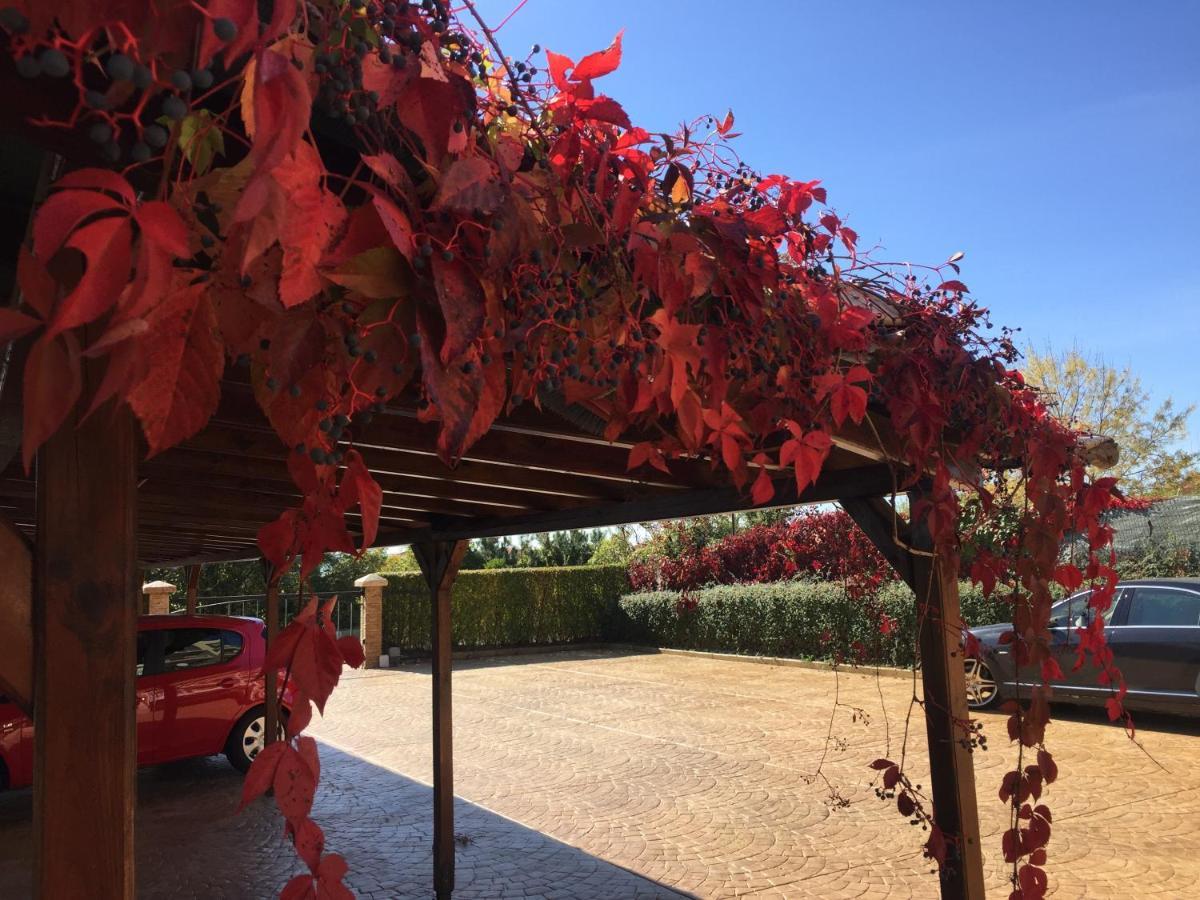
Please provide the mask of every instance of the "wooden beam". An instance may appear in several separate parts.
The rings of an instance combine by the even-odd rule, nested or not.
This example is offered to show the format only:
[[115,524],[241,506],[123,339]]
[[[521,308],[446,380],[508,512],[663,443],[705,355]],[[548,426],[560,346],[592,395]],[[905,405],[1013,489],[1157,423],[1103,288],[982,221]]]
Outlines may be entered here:
[[832,501],[854,496],[877,496],[889,492],[894,482],[893,470],[885,464],[872,464],[863,467],[827,472],[801,494],[797,494],[794,478],[789,477],[775,482],[776,494],[768,504],[756,506],[745,491],[732,487],[690,490],[675,494],[663,494],[615,503],[588,505],[573,509],[504,517],[482,518],[456,521],[448,518],[433,517],[430,534],[432,540],[457,540],[471,538],[501,536],[665,520],[732,512],[758,508],[773,508]]
[[[984,894],[982,856],[972,754],[968,734],[969,712],[966,699],[961,624],[956,568],[933,556],[934,544],[923,520],[908,526],[894,521],[892,507],[882,501],[870,502],[844,500],[842,505],[916,593],[924,707],[930,760],[934,821],[947,839],[948,850],[940,884],[942,900],[982,900]],[[909,493],[910,509],[923,497],[920,490]]]
[[78,408],[39,451],[37,465],[37,533],[35,579],[38,601],[34,606],[35,664],[34,721],[34,894],[39,897],[134,898],[134,817],[136,780],[135,687],[137,603],[141,599],[136,561],[135,497],[137,444],[130,410],[103,408],[79,425],[80,409],[87,409],[103,371],[96,363],[84,362],[84,395]]
[[414,544],[411,549],[429,585],[431,596],[432,682],[434,827],[433,831],[434,887],[437,900],[450,900],[454,887],[455,843],[454,839],[452,717],[451,671],[452,667],[451,610],[451,589],[468,546],[467,541],[436,541]]
[[879,497],[864,497],[856,498],[846,497],[840,499],[839,503],[887,560],[905,583],[915,591],[911,557],[905,547],[912,542],[907,523],[898,519],[894,507]]

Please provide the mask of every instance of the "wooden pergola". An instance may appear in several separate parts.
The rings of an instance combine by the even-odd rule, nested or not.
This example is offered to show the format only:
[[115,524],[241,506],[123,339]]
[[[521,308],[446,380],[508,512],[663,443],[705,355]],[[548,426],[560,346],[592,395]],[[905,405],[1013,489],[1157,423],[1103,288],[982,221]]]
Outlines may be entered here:
[[[25,475],[19,456],[24,345],[5,348],[0,395],[0,514],[14,528],[0,530],[6,584],[0,594],[0,686],[29,709],[35,724],[34,832],[36,893],[45,897],[132,898],[135,887],[133,830],[136,786],[135,653],[141,567],[256,558],[255,533],[301,497],[286,472],[287,453],[255,402],[246,371],[232,367],[226,373],[219,410],[204,431],[149,461],[130,412],[106,407],[84,420],[101,372],[85,361],[83,397],[63,428],[39,451],[33,475]],[[670,475],[648,467],[628,472],[629,450],[645,435],[605,441],[591,412],[553,395],[505,414],[453,469],[437,457],[437,424],[418,421],[416,396],[411,403],[392,402],[356,443],[384,492],[377,545],[411,544],[430,586],[433,645],[434,891],[438,899],[452,896],[454,863],[450,591],[468,539],[632,523],[751,509],[752,502],[701,458],[672,461]],[[972,759],[963,726],[967,719],[956,573],[937,568],[929,533],[899,521],[889,500],[902,485],[919,501],[927,486],[899,463],[899,444],[879,419],[842,431],[818,481],[798,494],[792,470],[778,469],[772,507],[839,501],[917,594],[935,821],[947,836],[957,836],[942,884],[943,897],[984,896]],[[0,250],[0,286],[13,296],[16,252],[48,167],[43,154],[14,141],[0,149],[3,199],[9,208]],[[279,626],[272,604],[269,631]]]

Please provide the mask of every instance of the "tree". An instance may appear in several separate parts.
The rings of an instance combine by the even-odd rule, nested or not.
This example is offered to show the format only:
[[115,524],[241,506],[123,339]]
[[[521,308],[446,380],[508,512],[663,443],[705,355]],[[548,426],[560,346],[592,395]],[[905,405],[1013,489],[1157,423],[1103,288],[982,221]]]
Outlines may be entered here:
[[1128,365],[1121,370],[1111,365],[1100,356],[1085,356],[1076,347],[1067,352],[1056,352],[1049,346],[1044,354],[1028,349],[1025,376],[1028,382],[1041,388],[1053,414],[1070,427],[1115,439],[1120,448],[1120,462],[1107,473],[1117,476],[1126,495],[1173,496],[1182,492],[1189,481],[1195,486],[1200,480],[1200,455],[1180,447],[1187,437],[1187,419],[1196,407],[1177,408],[1170,397],[1155,407],[1141,381]]

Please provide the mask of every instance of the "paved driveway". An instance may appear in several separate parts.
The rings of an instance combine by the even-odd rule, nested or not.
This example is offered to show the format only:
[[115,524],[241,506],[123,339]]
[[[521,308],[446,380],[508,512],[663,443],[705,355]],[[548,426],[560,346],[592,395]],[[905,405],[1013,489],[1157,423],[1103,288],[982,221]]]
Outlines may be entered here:
[[[908,680],[673,655],[575,652],[459,664],[454,675],[459,897],[631,898],[661,896],[835,898],[936,897],[936,879],[920,856],[921,835],[871,792],[866,763],[898,748],[912,686]],[[1094,712],[1062,710],[1050,733],[1062,774],[1048,794],[1055,816],[1050,875],[1059,897],[1200,897],[1200,723],[1142,716],[1140,737],[1152,760]],[[323,780],[315,814],[333,848],[349,857],[352,887],[366,897],[429,896],[429,679],[426,667],[350,674],[313,732],[323,743]],[[266,897],[295,870],[267,803],[235,817],[238,778],[218,759],[150,769],[141,775],[138,844],[140,894],[147,897]],[[1000,775],[1011,762],[1001,715],[984,716],[991,751],[976,755],[990,893],[1007,897],[1005,869],[996,852],[1007,815],[995,796]],[[0,797],[0,894],[28,895],[29,793]],[[917,713],[908,742],[912,759],[924,759],[923,723]],[[832,713],[836,741],[825,751],[825,734]],[[825,778],[813,778],[823,754]]]

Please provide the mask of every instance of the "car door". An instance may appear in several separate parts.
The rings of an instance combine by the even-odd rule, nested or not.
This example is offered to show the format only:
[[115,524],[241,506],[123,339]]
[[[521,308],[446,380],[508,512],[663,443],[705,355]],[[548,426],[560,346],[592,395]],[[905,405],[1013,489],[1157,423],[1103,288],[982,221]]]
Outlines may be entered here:
[[1110,639],[1116,665],[1122,670],[1131,696],[1149,701],[1195,700],[1200,692],[1200,592],[1182,587],[1163,585],[1148,586],[1140,585],[1128,589],[1131,593],[1127,612],[1120,623],[1112,629]]
[[161,672],[150,677],[153,686],[161,691],[157,732],[161,760],[169,760],[222,752],[231,725],[237,718],[244,704],[245,682],[241,668],[242,636],[236,632],[213,627],[178,627],[165,630]]
[[161,670],[161,662],[164,632],[160,630],[141,629],[137,637],[137,646],[135,702],[137,757],[139,766],[155,763],[160,759],[161,749],[158,738],[158,725],[161,708],[162,687],[154,683],[153,674]]
[[[1063,680],[1055,682],[1060,698],[1070,697],[1077,700],[1100,702],[1108,695],[1110,689],[1098,683],[1099,673],[1088,656],[1081,667],[1075,668],[1078,659],[1080,642],[1078,629],[1087,625],[1094,613],[1089,606],[1091,591],[1085,591],[1055,605],[1049,625],[1052,651],[1064,675]],[[1104,614],[1106,639],[1111,639],[1113,633],[1111,625],[1122,601],[1123,589],[1115,591],[1111,606]]]

